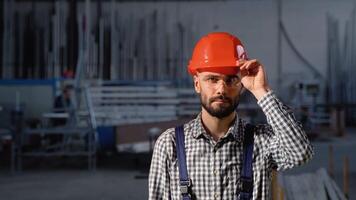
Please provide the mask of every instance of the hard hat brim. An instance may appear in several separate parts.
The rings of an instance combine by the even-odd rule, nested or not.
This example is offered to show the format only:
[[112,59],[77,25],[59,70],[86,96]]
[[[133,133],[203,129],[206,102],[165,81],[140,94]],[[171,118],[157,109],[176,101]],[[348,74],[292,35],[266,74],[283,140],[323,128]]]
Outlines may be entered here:
[[200,68],[196,69],[195,73],[193,74],[196,74],[196,72],[211,72],[218,73],[226,75],[237,75],[235,74],[239,73],[239,66],[228,66],[224,67],[218,66],[220,67],[210,67]]

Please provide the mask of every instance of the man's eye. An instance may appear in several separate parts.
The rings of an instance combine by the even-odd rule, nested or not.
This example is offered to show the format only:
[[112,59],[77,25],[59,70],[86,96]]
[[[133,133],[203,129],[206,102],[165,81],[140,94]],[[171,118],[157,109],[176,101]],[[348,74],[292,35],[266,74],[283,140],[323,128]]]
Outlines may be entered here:
[[239,79],[236,77],[230,77],[232,78],[228,78],[226,81],[227,84],[234,84],[238,83]]
[[230,78],[226,79],[225,83],[226,81],[226,84],[231,84],[235,81],[234,80],[233,78]]
[[231,84],[233,81],[233,79],[231,78],[229,78],[224,81],[228,84]]
[[213,82],[217,82],[219,80],[215,77],[208,77],[208,79],[206,80]]

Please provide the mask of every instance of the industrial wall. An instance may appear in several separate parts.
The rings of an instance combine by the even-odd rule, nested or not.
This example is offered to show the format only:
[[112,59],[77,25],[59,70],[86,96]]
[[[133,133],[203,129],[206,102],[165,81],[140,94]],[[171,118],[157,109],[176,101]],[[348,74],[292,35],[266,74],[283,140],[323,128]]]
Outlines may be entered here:
[[[245,44],[250,58],[257,58],[265,65],[271,85],[286,100],[291,101],[295,95],[294,85],[299,81],[312,82],[318,79],[324,89],[329,75],[327,16],[339,21],[340,39],[342,45],[346,19],[350,19],[354,5],[352,0],[335,1],[331,0],[296,1],[288,0],[281,1],[281,21],[286,33],[289,37],[289,42],[281,34],[281,55],[278,55],[278,42],[280,26],[278,22],[278,0],[256,1],[201,1],[139,2],[93,1],[89,6],[83,1],[76,3],[76,1],[36,2],[15,2],[7,12],[13,12],[14,20],[10,29],[16,34],[4,34],[3,47],[3,64],[2,75],[3,79],[14,78],[58,78],[68,71],[75,71],[83,48],[88,47],[90,52],[85,69],[86,77],[93,79],[124,80],[174,80],[178,86],[190,87],[190,79],[185,70],[195,43],[203,34],[214,31],[226,31],[237,35]],[[325,101],[325,95],[320,95],[319,101]],[[10,19],[4,13],[5,22]],[[6,49],[13,44],[14,48]],[[316,76],[314,70],[321,75]],[[277,66],[281,61],[280,70]],[[89,28],[90,33],[86,34]]]

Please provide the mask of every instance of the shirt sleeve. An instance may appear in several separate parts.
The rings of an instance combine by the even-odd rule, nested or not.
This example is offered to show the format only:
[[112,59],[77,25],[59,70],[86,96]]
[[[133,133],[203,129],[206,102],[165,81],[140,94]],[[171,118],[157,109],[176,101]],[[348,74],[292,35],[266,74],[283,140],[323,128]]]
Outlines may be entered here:
[[267,119],[267,124],[258,126],[257,128],[256,139],[260,146],[266,157],[270,161],[271,167],[281,170],[288,169],[305,163],[311,159],[313,155],[313,148],[304,131],[301,124],[296,120],[292,111],[289,107],[283,104],[275,95],[272,90],[271,90],[257,102],[262,109]]
[[169,139],[168,133],[167,131],[161,135],[156,141],[152,157],[150,169],[148,182],[149,186],[149,200],[166,200],[170,198],[170,188],[169,165],[170,165],[168,151]]

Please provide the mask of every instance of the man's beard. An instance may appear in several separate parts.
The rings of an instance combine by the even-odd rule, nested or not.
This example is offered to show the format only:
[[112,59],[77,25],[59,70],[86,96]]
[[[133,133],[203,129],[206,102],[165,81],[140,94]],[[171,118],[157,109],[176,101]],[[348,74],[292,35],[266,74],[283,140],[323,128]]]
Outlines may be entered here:
[[[209,99],[208,102],[204,101],[202,95],[200,95],[200,97],[201,103],[203,107],[210,115],[220,119],[222,119],[228,116],[233,112],[234,112],[237,107],[239,103],[239,98],[237,97],[233,101],[232,99],[222,95],[215,97]],[[218,106],[218,108],[214,108],[210,105],[215,101],[220,99],[226,101],[228,104],[228,106],[224,105]]]

